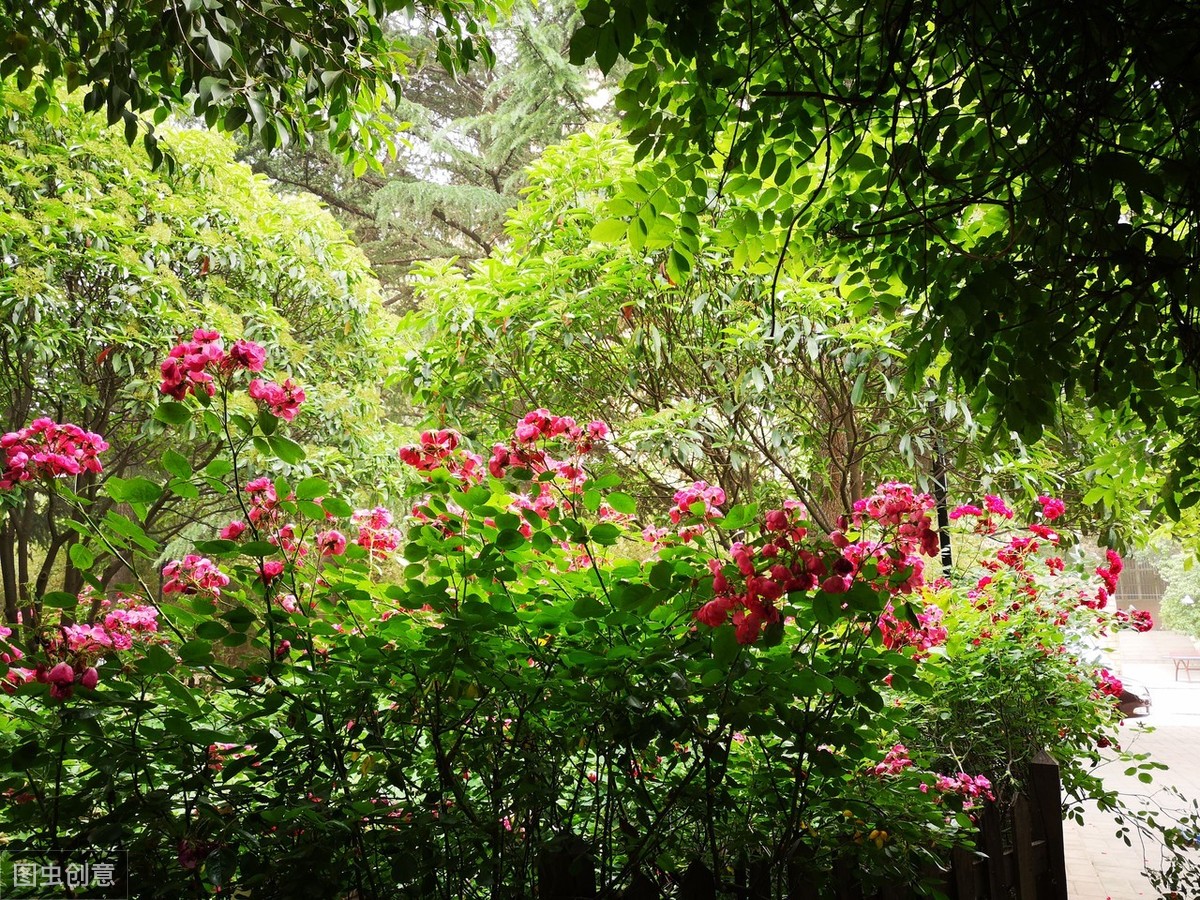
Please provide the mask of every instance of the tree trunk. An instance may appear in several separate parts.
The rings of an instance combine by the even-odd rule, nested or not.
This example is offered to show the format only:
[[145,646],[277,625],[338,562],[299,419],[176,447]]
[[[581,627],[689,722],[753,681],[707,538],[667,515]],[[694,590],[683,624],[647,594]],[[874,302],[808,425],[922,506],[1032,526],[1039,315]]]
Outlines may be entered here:
[[15,532],[7,517],[0,529],[0,578],[3,584],[5,619],[9,624],[18,622],[19,597],[15,556]]

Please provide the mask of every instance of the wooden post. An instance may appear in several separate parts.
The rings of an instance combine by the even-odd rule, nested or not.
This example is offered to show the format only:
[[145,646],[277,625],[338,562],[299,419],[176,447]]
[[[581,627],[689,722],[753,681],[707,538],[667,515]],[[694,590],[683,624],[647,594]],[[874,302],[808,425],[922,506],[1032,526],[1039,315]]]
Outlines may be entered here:
[[1043,749],[1034,759],[1030,767],[1030,788],[1033,820],[1035,827],[1040,826],[1045,841],[1046,855],[1046,867],[1039,879],[1039,900],[1068,900],[1062,814],[1061,784],[1058,763]]
[[690,864],[681,881],[679,896],[680,900],[716,900],[716,884],[714,875],[700,860],[695,860]]
[[787,869],[787,894],[788,900],[824,900],[818,891],[814,880],[808,876],[802,867],[794,863],[789,863]]
[[541,900],[583,900],[597,896],[595,862],[584,841],[574,835],[565,835],[558,838],[540,852],[538,860],[538,895]]
[[770,864],[768,860],[760,858],[749,863],[749,881],[747,897],[751,900],[771,900],[772,894],[772,874]]
[[635,875],[631,883],[621,894],[622,900],[659,900],[661,893],[655,883],[647,876],[639,870]]
[[1012,811],[1014,854],[1017,872],[1016,883],[1018,900],[1037,900],[1037,858],[1033,828],[1032,815],[1028,799],[1022,794],[1016,797]]
[[835,895],[838,900],[864,900],[864,893],[857,869],[850,859],[843,858],[836,861],[834,865]]
[[988,858],[987,869],[987,879],[990,898],[1008,898],[1010,882],[1006,857],[1004,852],[1002,822],[994,803],[988,803],[983,808],[981,818],[981,834],[983,846]]
[[975,864],[977,857],[971,852],[960,847],[953,850],[952,859],[953,879],[957,900],[978,900],[978,894],[976,890]]

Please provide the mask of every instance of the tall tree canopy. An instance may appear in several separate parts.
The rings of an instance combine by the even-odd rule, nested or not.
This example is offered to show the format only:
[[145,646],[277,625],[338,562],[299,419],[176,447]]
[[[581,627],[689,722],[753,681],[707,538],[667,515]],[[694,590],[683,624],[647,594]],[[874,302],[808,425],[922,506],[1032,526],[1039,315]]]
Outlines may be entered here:
[[[795,495],[828,528],[868,486],[894,477],[929,488],[942,465],[951,467],[950,490],[957,503],[975,500],[985,491],[1032,499],[1048,491],[1063,495],[1092,529],[1120,525],[1104,537],[1111,542],[1143,529],[1139,513],[1164,450],[1130,416],[1096,415],[1071,405],[1033,447],[1011,437],[982,446],[993,415],[972,416],[964,391],[934,388],[945,354],[926,370],[927,381],[912,393],[901,388],[912,315],[886,320],[858,315],[848,299],[862,292],[840,263],[821,267],[793,257],[779,270],[775,258],[747,251],[743,222],[764,212],[758,194],[726,201],[696,215],[659,200],[659,227],[639,249],[604,237],[622,233],[631,185],[654,182],[663,164],[635,163],[629,146],[610,125],[550,147],[530,169],[525,197],[508,218],[508,241],[465,270],[443,262],[418,267],[416,293],[421,308],[406,319],[410,351],[399,384],[434,425],[453,425],[468,434],[492,432],[529,408],[571,409],[598,416],[614,427],[611,456],[625,473],[627,488],[649,505],[667,506],[679,483],[700,479],[721,485],[732,502],[772,501]],[[673,279],[668,249],[686,223],[700,235],[690,279]],[[778,323],[771,330],[771,296],[773,282]],[[892,300],[911,313],[913,304],[898,295]]]
[[[1032,437],[1054,419],[1063,390],[1080,390],[1090,402],[1111,407],[1127,405],[1148,423],[1179,432],[1178,475],[1166,498],[1168,508],[1200,500],[1193,489],[1200,390],[1200,9],[1166,0],[1106,0],[1098,3],[865,0],[815,4],[757,0],[589,0],[571,47],[575,61],[594,55],[603,69],[623,55],[632,64],[616,103],[641,154],[663,154],[674,165],[656,188],[669,196],[691,190],[719,196],[748,182],[771,193],[773,210],[757,224],[769,246],[848,256],[871,278],[897,277],[922,304],[925,328],[914,356],[915,372],[948,347],[956,374],[993,401],[1004,422]],[[657,209],[653,196],[639,198],[630,233],[652,231]],[[676,263],[688,267],[688,242],[681,240]],[[709,164],[720,170],[716,179],[703,179]]]
[[[266,346],[281,368],[305,388],[308,398],[294,424],[293,438],[308,448],[308,461],[336,480],[382,486],[395,469],[377,376],[394,361],[394,322],[382,311],[379,288],[361,252],[313,197],[278,197],[264,178],[233,161],[233,141],[204,130],[184,130],[163,135],[178,163],[173,173],[151,171],[144,154],[96,116],[82,112],[79,97],[53,103],[42,116],[33,114],[34,97],[0,81],[0,405],[0,433],[15,431],[42,415],[108,435],[104,474],[84,477],[80,492],[94,500],[93,513],[100,519],[114,504],[104,482],[137,479],[173,453],[170,471],[203,471],[213,457],[215,442],[192,422],[189,459],[180,459],[167,425],[151,417],[158,400],[158,364],[175,339],[200,325],[220,331],[230,341],[243,336]],[[78,588],[80,576],[65,561],[76,539],[61,499],[30,488],[23,502],[10,491],[0,498],[0,566],[9,613],[51,584]],[[176,534],[186,523],[228,514],[235,498],[219,493],[200,493],[183,479],[154,501],[142,524],[152,536]],[[116,575],[120,564],[100,553],[106,580]],[[269,463],[257,456],[253,463],[267,472]]]
[[[106,109],[109,125],[123,120],[131,143],[139,130],[139,115],[152,113],[156,123],[183,106],[224,130],[247,129],[269,146],[313,132],[328,132],[332,149],[347,153],[359,150],[368,162],[393,140],[387,119],[375,116],[402,87],[401,77],[413,61],[416,49],[401,30],[385,28],[387,17],[400,14],[431,21],[432,51],[447,69],[457,70],[477,59],[492,61],[490,46],[480,38],[481,27],[505,6],[505,0],[376,0],[275,2],[268,0],[196,0],[106,4],[69,0],[14,0],[0,7],[0,78],[14,75],[22,89],[37,81],[38,101],[43,107],[51,102],[55,85],[87,89],[85,108]],[[160,153],[152,134],[146,134],[152,157]]]
[[[406,302],[411,294],[407,273],[415,262],[451,256],[465,262],[486,255],[503,236],[503,222],[525,183],[524,169],[542,149],[579,130],[596,116],[595,72],[570,66],[565,57],[568,40],[579,19],[573,0],[519,0],[508,17],[485,31],[497,59],[493,67],[475,66],[466,72],[451,70],[431,53],[407,75],[396,115],[407,121],[394,158],[383,160],[382,169],[355,177],[352,168],[310,141],[270,153],[251,143],[244,158],[284,188],[306,190],[322,198],[363,248],[388,292],[388,302]],[[431,52],[436,45],[436,33],[408,28],[405,40]]]

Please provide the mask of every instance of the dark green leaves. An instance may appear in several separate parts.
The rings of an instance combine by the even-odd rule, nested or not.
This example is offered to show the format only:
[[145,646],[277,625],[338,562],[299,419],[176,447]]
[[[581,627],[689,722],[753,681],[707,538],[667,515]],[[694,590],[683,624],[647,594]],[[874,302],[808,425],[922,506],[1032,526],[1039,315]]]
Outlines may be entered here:
[[181,403],[170,401],[163,401],[156,407],[153,414],[155,419],[170,425],[180,425],[191,420],[191,413],[188,407]]

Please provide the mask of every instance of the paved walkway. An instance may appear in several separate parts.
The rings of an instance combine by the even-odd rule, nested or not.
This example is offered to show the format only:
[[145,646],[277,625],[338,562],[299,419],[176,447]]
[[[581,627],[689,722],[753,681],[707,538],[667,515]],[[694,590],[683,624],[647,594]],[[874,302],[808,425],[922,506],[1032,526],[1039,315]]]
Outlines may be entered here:
[[[1179,800],[1161,793],[1160,786],[1177,787],[1188,799],[1200,799],[1200,670],[1192,673],[1190,684],[1184,671],[1177,682],[1174,665],[1167,659],[1171,654],[1200,656],[1200,650],[1186,637],[1156,629],[1146,634],[1122,633],[1110,658],[1112,667],[1126,683],[1148,689],[1153,703],[1150,715],[1127,721],[1123,727],[1123,749],[1150,754],[1150,759],[1168,765],[1168,771],[1155,773],[1154,784],[1147,786],[1124,774],[1125,767],[1115,763],[1103,771],[1104,784],[1118,790],[1126,799],[1138,803],[1159,804],[1168,809],[1180,807]],[[1064,822],[1070,900],[1157,900],[1160,896],[1143,873],[1144,866],[1156,866],[1161,858],[1157,845],[1144,845],[1131,835],[1132,847],[1116,836],[1116,826],[1106,814],[1092,808],[1085,812],[1085,825]]]

